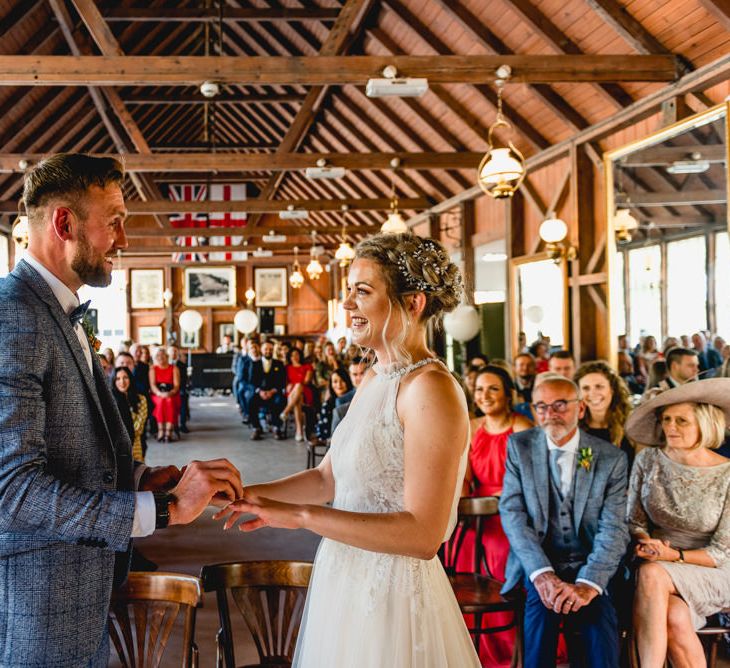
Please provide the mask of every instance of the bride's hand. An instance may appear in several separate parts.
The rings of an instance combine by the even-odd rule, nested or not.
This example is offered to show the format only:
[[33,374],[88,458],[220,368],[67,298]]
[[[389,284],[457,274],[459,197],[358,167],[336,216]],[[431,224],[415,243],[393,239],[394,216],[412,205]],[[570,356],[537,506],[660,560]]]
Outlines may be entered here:
[[284,503],[261,497],[249,497],[244,493],[244,498],[231,503],[224,509],[214,515],[213,519],[222,519],[227,518],[224,526],[224,530],[232,528],[244,514],[251,514],[257,517],[241,522],[238,527],[240,531],[251,531],[268,526],[274,528],[297,529],[303,527],[302,507],[294,504]]

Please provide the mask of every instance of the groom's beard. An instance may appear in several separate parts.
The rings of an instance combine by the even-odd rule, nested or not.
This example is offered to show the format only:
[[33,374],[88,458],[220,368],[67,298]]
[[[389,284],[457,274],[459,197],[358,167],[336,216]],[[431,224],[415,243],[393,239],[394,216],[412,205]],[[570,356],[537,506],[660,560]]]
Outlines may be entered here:
[[72,269],[84,284],[95,287],[107,287],[111,282],[111,274],[107,268],[105,256],[94,249],[89,243],[85,232],[82,228],[79,232],[78,248],[71,264]]

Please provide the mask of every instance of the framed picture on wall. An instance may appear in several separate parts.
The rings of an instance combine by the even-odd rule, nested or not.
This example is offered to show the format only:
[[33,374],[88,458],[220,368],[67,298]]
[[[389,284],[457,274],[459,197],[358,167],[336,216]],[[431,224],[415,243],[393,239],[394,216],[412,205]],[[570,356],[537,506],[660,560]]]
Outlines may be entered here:
[[238,344],[238,331],[235,327],[233,323],[220,323],[219,326],[219,345],[222,345],[225,336],[230,336],[233,344]]
[[254,269],[254,288],[256,293],[255,304],[258,307],[276,307],[287,306],[287,272],[286,268],[278,268],[265,267]]
[[199,337],[200,329],[193,332],[189,332],[181,329],[180,334],[180,347],[182,348],[195,349],[199,347]]
[[188,306],[234,306],[236,302],[236,272],[235,267],[186,267],[184,273],[184,292],[183,303]]
[[163,308],[164,277],[164,273],[162,269],[133,269],[131,272],[131,306],[133,309],[144,308]]
[[145,345],[162,345],[162,326],[140,326],[138,329],[138,343]]
[[282,336],[286,335],[286,325],[282,324],[275,324],[274,327],[274,335],[277,336]]

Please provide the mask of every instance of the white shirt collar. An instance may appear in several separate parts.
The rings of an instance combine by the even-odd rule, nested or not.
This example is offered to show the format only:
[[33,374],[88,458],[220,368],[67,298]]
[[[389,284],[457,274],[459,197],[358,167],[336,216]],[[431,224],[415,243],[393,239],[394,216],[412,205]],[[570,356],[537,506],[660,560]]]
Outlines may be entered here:
[[556,445],[551,439],[545,431],[545,434],[549,450],[558,449],[562,450],[564,452],[569,452],[574,455],[578,449],[580,441],[580,430],[578,427],[569,441],[562,446]]
[[23,259],[38,272],[48,285],[61,306],[65,313],[70,314],[80,303],[78,296],[74,293],[56,276],[38,260],[34,257],[26,250]]

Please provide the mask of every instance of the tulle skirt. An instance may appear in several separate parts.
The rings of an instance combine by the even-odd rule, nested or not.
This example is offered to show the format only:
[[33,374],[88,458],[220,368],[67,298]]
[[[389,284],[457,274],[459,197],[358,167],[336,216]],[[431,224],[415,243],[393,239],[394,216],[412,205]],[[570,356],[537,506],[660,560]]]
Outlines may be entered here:
[[367,551],[324,539],[320,545],[315,562],[293,664],[297,668],[478,668],[480,664],[449,582],[438,559],[425,560]]

